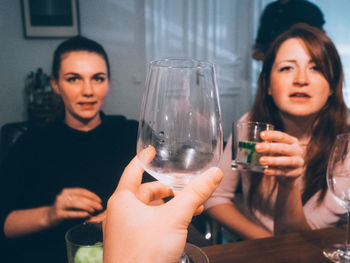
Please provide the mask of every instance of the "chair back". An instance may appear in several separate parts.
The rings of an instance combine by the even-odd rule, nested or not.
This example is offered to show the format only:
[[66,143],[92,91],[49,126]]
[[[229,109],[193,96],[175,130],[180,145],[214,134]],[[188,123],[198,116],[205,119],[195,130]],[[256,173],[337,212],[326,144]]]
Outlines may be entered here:
[[35,124],[31,123],[33,122],[26,121],[22,121],[24,122],[16,122],[8,123],[2,126],[1,130],[0,139],[0,161],[6,155],[9,150],[23,133],[24,133]]

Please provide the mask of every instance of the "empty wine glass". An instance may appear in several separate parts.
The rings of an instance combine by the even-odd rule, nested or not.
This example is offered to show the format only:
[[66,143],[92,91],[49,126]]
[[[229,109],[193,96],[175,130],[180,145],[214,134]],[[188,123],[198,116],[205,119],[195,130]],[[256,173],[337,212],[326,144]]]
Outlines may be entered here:
[[144,165],[145,170],[154,177],[177,192],[183,188],[193,177],[205,171],[211,167],[216,166],[222,151],[222,138],[221,115],[214,67],[211,63],[194,60],[176,59],[167,59],[151,62],[148,73],[141,107],[137,146],[137,153],[151,145],[156,149],[156,155],[152,162]]
[[335,143],[332,148],[328,163],[327,172],[327,180],[328,188],[332,193],[337,202],[343,206],[347,211],[347,230],[345,244],[343,245],[335,244],[334,246],[324,249],[323,254],[333,262],[350,262],[350,218],[349,219],[350,213],[350,133],[345,134],[341,134],[336,137]]
[[208,62],[184,59],[167,59],[151,62],[147,76],[140,114],[137,147],[137,154],[149,146],[153,146],[157,152],[151,163],[143,163],[144,169],[150,174],[164,184],[172,188],[175,193],[179,191],[194,177],[217,165],[222,151],[222,139],[221,114],[214,65]]

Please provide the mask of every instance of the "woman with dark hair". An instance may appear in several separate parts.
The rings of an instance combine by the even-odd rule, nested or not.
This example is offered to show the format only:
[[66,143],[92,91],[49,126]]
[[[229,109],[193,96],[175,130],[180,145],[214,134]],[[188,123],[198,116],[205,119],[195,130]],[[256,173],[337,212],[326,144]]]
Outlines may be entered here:
[[[346,211],[333,198],[327,190],[326,177],[327,161],[336,135],[348,131],[347,120],[347,111],[342,92],[343,82],[343,72],[340,58],[334,44],[322,30],[303,24],[296,24],[277,38],[268,50],[259,79],[258,89],[253,107],[250,112],[242,117],[240,121],[258,121],[275,125],[275,131],[263,131],[260,135],[264,142],[256,144],[255,151],[268,154],[259,159],[260,164],[268,166],[262,174],[232,170],[231,165],[232,138],[230,138],[219,166],[225,175],[220,186],[205,205],[211,215],[243,238],[259,238],[287,232],[326,227],[340,223]],[[234,196],[240,182],[243,194],[242,209],[238,210],[238,205],[234,205]]]
[[98,42],[79,36],[67,40],[60,44],[54,54],[51,83],[54,90],[62,99],[64,106],[63,110],[52,123],[30,130],[21,137],[5,158],[1,170],[2,179],[0,193],[1,197],[0,222],[2,229],[0,237],[4,244],[0,248],[9,255],[8,262],[67,262],[64,236],[66,231],[74,225],[86,221],[102,221],[107,200],[114,191],[124,168],[136,153],[137,121],[130,121],[121,116],[108,116],[103,114],[101,107],[110,85],[110,68],[107,55],[103,47]]

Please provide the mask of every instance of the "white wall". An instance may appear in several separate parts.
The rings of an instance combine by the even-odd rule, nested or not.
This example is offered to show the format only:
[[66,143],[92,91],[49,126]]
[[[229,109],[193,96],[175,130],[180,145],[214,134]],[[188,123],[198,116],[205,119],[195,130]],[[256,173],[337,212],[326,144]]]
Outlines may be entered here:
[[[145,63],[144,0],[105,0],[101,1],[91,0],[79,0],[80,12],[80,22],[81,34],[97,41],[103,45],[109,55],[112,71],[112,86],[107,98],[104,108],[106,113],[124,115],[131,119],[138,119],[140,96],[145,76]],[[63,39],[25,39],[23,33],[20,0],[0,0],[0,7],[0,126],[8,122],[25,120],[26,114],[24,106],[24,83],[26,75],[31,71],[35,71],[38,67],[42,67],[46,73],[50,73],[51,62],[53,51]]]

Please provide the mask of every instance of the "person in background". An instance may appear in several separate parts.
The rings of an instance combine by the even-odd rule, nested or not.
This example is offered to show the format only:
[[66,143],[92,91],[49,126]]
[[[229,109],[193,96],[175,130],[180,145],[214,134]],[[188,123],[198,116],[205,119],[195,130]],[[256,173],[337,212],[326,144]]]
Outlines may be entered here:
[[[106,218],[103,228],[104,245],[103,254],[104,263],[109,263],[116,262],[120,263],[139,262],[177,262],[183,251],[185,246],[188,226],[191,221],[192,217],[195,213],[200,213],[203,209],[202,203],[208,198],[220,183],[222,176],[221,170],[217,168],[213,168],[195,178],[180,192],[171,200],[164,204],[159,206],[147,206],[149,202],[172,195],[172,190],[159,182],[153,182],[140,185],[143,169],[139,160],[135,157],[125,170],[121,178],[118,186],[115,192],[108,201]],[[152,146],[143,151],[139,157],[145,162],[152,160],[156,152]]]
[[265,54],[270,45],[277,36],[288,29],[293,25],[297,23],[305,23],[323,30],[323,26],[325,22],[322,11],[314,4],[305,0],[278,0],[267,5],[260,18],[260,22],[256,39],[253,49],[253,53],[252,57],[257,60],[264,60]]
[[[239,121],[256,121],[274,124],[275,130],[263,131],[260,135],[264,142],[256,144],[255,151],[266,154],[259,159],[260,164],[268,166],[262,174],[231,169],[232,152],[232,138],[230,137],[219,165],[224,175],[221,184],[206,204],[206,208],[210,215],[244,239],[260,238],[290,232],[328,227],[343,223],[346,211],[333,198],[332,194],[327,190],[326,175],[327,163],[336,135],[350,131],[346,122],[347,112],[343,97],[343,72],[340,57],[332,41],[323,31],[305,24],[296,24],[277,38],[272,44],[266,55],[258,83],[258,88],[254,104],[250,112],[244,115]],[[240,183],[244,200],[234,205],[235,192]],[[243,208],[238,210],[239,205]]]
[[110,85],[111,73],[107,55],[103,47],[98,42],[79,36],[63,41],[54,52],[51,82],[52,87],[61,98],[64,104],[64,109],[54,121],[41,127],[31,129],[18,139],[5,158],[0,171],[2,179],[0,189],[1,200],[0,209],[1,240],[2,260],[4,253],[8,255],[7,262],[66,262],[65,233],[71,226],[90,220],[96,222],[103,220],[108,199],[115,189],[124,168],[136,153],[137,127],[138,123],[119,116],[107,116],[100,110]]

